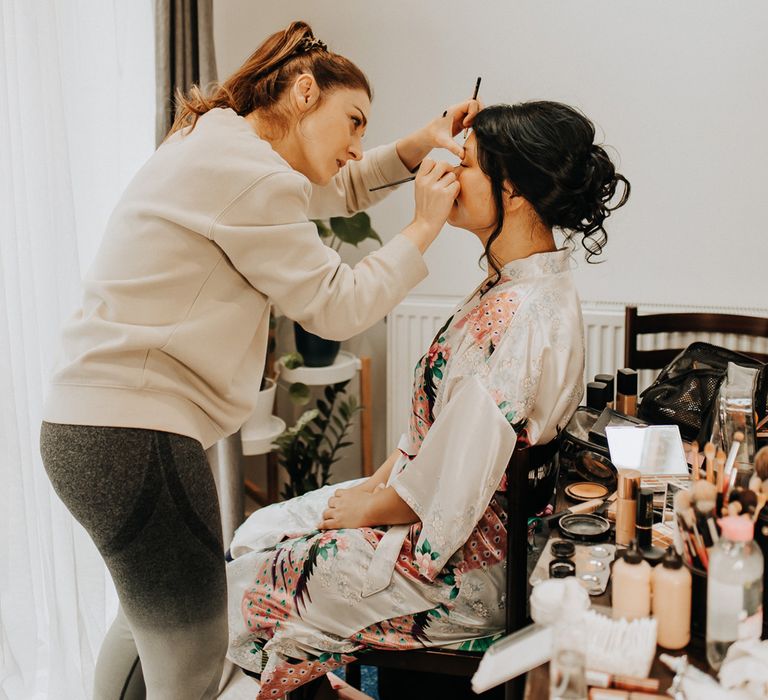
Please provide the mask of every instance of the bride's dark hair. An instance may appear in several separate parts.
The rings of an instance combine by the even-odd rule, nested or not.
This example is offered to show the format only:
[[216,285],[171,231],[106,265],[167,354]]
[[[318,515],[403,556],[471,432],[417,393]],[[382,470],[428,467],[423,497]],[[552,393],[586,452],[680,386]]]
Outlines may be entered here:
[[[594,144],[595,128],[591,121],[572,107],[552,101],[532,101],[513,105],[493,105],[476,114],[473,124],[477,147],[477,159],[482,170],[490,178],[496,211],[495,227],[486,244],[484,256],[498,275],[500,270],[490,251],[491,245],[501,231],[504,218],[503,196],[505,184],[529,202],[545,226],[562,230],[569,241],[578,233],[588,262],[601,253],[607,241],[607,234],[602,224],[610,213],[624,204],[630,193],[630,182],[618,172],[602,145]],[[620,200],[611,206],[619,182],[624,183]]]

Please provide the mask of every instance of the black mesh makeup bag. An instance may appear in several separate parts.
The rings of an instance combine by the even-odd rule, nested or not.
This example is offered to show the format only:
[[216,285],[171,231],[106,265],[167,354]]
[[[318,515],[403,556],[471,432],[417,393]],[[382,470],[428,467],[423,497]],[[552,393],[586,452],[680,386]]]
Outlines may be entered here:
[[761,370],[759,374],[755,394],[755,406],[759,421],[768,413],[768,373],[764,364],[744,354],[704,342],[695,342],[690,345],[662,369],[656,380],[640,394],[641,401],[638,411],[639,417],[653,424],[677,424],[683,438],[689,441],[696,439],[702,444],[708,440],[711,432],[715,405],[720,386],[726,377],[728,362]]

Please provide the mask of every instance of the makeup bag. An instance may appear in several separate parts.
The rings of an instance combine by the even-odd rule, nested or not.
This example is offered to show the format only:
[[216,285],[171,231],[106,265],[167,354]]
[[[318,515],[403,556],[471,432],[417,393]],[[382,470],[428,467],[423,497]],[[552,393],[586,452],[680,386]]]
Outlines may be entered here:
[[[720,388],[727,375],[729,362],[744,367],[758,369],[753,400],[754,409],[757,416],[756,426],[768,413],[768,372],[764,364],[744,354],[704,342],[695,342],[690,345],[662,369],[655,381],[640,394],[641,401],[637,416],[653,424],[677,424],[683,438],[689,441],[698,440],[701,445],[710,439],[717,407]],[[767,442],[758,438],[756,442],[758,446]]]
[[610,462],[608,447],[593,440],[590,436],[590,431],[601,416],[601,412],[583,406],[577,408],[574,414],[562,432],[559,455],[561,469],[565,470],[570,474],[583,480],[599,482],[611,488],[615,488],[617,478],[615,466]]

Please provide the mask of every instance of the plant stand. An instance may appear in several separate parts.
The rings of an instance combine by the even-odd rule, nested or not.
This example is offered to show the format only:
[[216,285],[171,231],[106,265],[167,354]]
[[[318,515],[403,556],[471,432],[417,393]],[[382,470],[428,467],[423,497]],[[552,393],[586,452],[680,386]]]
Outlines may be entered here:
[[241,430],[242,444],[242,454],[247,456],[267,454],[267,490],[266,494],[255,484],[248,479],[243,479],[243,490],[258,503],[263,506],[275,502],[277,498],[277,460],[272,452],[273,448],[272,444],[277,437],[285,431],[286,425],[284,421],[278,417],[273,415],[267,424],[255,430]]
[[277,361],[275,367],[281,380],[291,383],[300,382],[310,386],[324,386],[350,380],[359,372],[359,392],[362,409],[360,413],[362,472],[361,476],[367,477],[373,475],[372,436],[372,422],[371,403],[372,399],[371,382],[371,357],[358,357],[346,351],[340,351],[334,363],[325,367],[308,367],[304,366],[293,369],[286,368],[281,360]]

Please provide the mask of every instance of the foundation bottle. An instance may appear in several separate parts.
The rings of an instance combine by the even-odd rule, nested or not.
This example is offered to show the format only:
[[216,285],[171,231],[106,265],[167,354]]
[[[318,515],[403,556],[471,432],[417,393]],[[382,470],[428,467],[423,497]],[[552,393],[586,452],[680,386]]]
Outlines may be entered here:
[[606,386],[606,398],[607,400],[606,407],[613,410],[615,401],[614,397],[615,391],[615,384],[613,375],[609,374],[597,374],[594,378],[594,382],[604,383]]
[[606,384],[602,382],[589,382],[586,386],[586,393],[587,407],[595,410],[601,413],[608,403],[608,395],[607,397],[608,388]]
[[617,370],[616,383],[616,398],[615,407],[617,411],[625,415],[632,416],[637,416],[637,410],[638,376],[636,370],[627,368]]
[[692,580],[690,572],[683,565],[680,556],[671,545],[661,559],[661,564],[653,569],[652,582],[653,615],[657,621],[657,643],[664,648],[675,650],[685,647],[690,640]]
[[640,486],[641,473],[636,470],[619,470],[618,475],[616,510],[616,536],[615,540],[618,545],[628,546],[635,536],[636,526],[637,498]]
[[629,621],[649,616],[651,607],[651,567],[644,559],[637,546],[637,541],[633,540],[630,546],[625,552],[623,558],[616,561],[613,568],[612,577],[612,610],[614,620],[623,618]]

